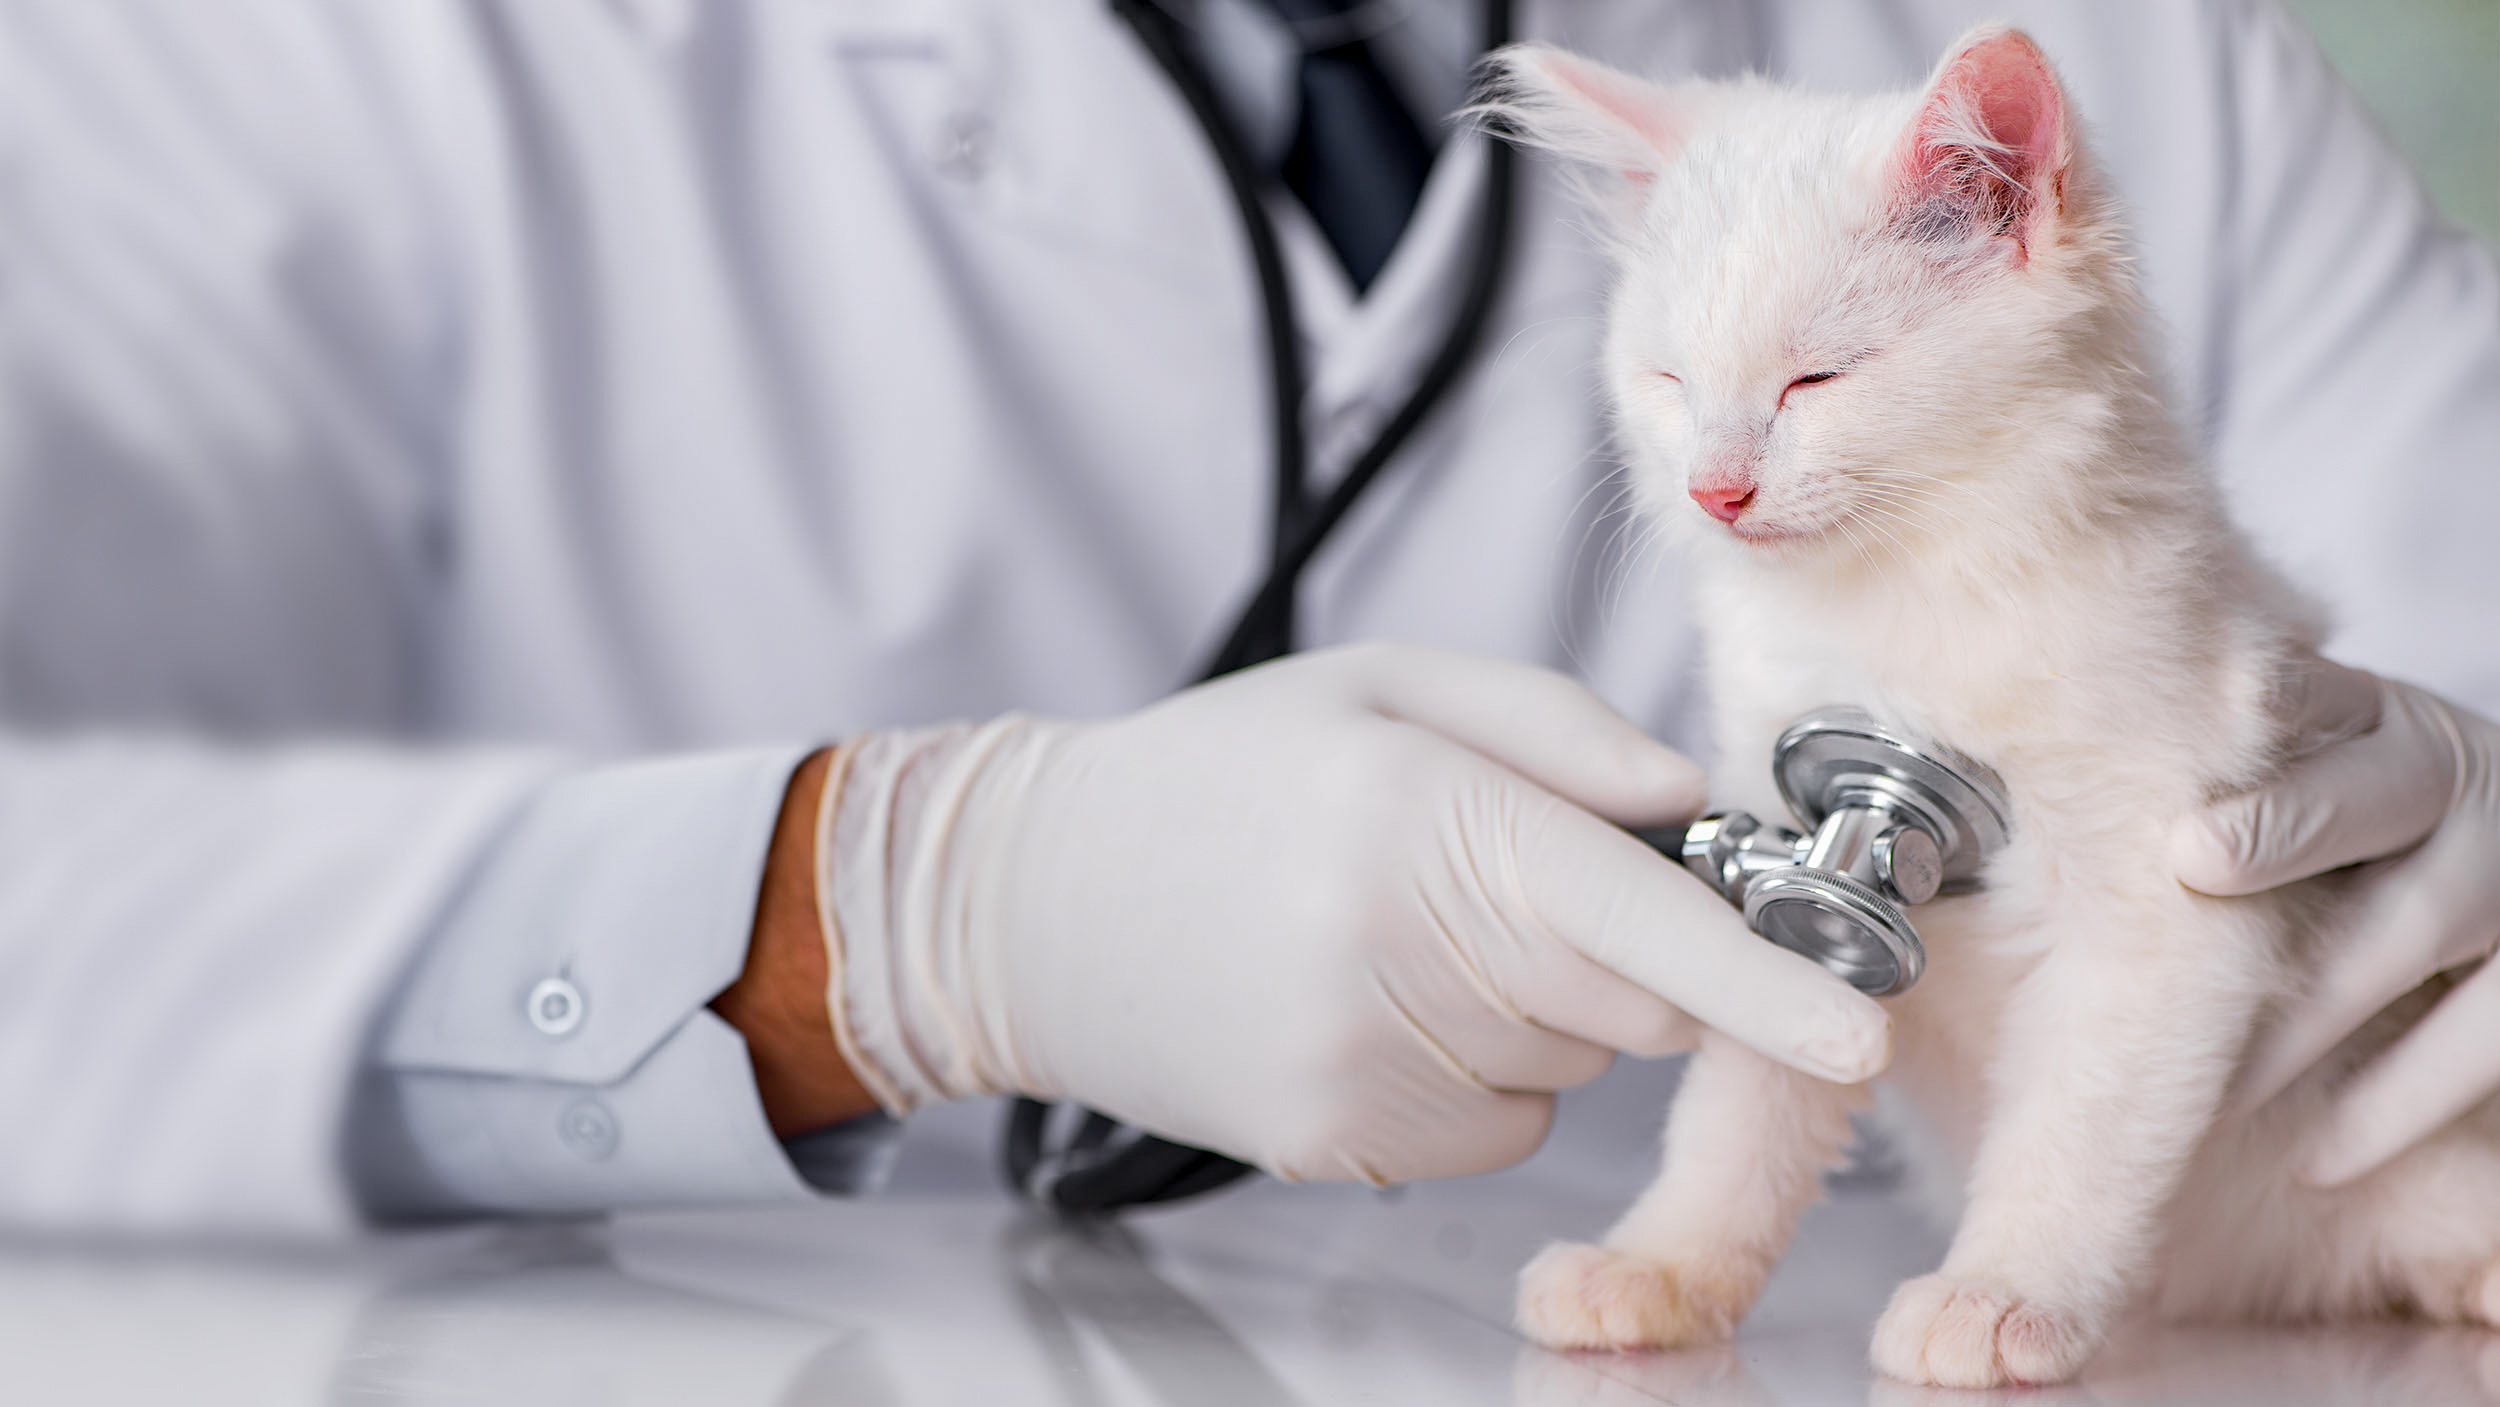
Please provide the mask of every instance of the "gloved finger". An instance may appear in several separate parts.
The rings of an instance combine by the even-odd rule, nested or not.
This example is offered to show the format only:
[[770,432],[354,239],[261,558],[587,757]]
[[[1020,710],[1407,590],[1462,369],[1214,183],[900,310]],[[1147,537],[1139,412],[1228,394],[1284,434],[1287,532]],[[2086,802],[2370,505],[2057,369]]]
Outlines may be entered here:
[[2286,745],[2288,757],[2304,757],[2329,746],[2373,731],[2381,722],[2385,689],[2378,676],[2311,655],[2298,662],[2285,682],[2289,736]]
[[1481,1014],[1474,1019],[1452,1019],[1445,1009],[1436,1029],[1427,1028],[1406,1003],[1393,998],[1398,1015],[1420,1044],[1432,1052],[1454,1078],[1495,1091],[1547,1093],[1584,1084],[1605,1073],[1616,1053],[1598,1043],[1524,1020],[1493,1003],[1501,1000],[1494,994],[1489,1002],[1461,1001],[1461,1010],[1471,1007]]
[[[1485,985],[1484,1000],[1550,1032],[1567,1032],[1610,1051],[1652,1058],[1691,1050],[1698,1045],[1702,1027],[1691,1015],[1571,946],[1553,941],[1544,923],[1528,925],[1539,942],[1523,951],[1516,931],[1464,968]],[[1511,895],[1487,895],[1487,904],[1497,917],[1516,919],[1534,911],[1523,890]],[[1550,797],[1520,800],[1531,808],[1553,805]]]
[[1455,1094],[1441,1090],[1387,1104],[1357,1129],[1315,1138],[1302,1147],[1255,1161],[1284,1181],[1355,1181],[1377,1186],[1492,1171],[1523,1161],[1541,1145],[1551,1128],[1555,1102],[1552,1094],[1471,1090]]
[[1454,1145],[1429,1168],[1419,1168],[1398,1178],[1461,1176],[1498,1170],[1522,1162],[1540,1147],[1551,1130],[1555,1107],[1554,1096],[1541,1093],[1499,1092],[1466,1111],[1462,1117],[1469,1136],[1463,1144]]
[[1558,946],[1507,978],[1509,998],[1523,1015],[1547,1029],[1566,1030],[1609,1050],[1647,1059],[1693,1050],[1699,1043],[1702,1025],[1690,1015],[1572,947]]
[[1707,778],[1695,763],[1648,737],[1585,687],[1556,672],[1516,662],[1411,646],[1362,646],[1345,654],[1361,701],[1375,712],[1414,724],[1487,757],[1586,809],[1622,825],[1663,825],[1691,819],[1703,809]]
[[[1515,841],[1521,895],[1529,916],[1559,941],[1693,1017],[1781,1062],[1823,1079],[1852,1084],[1872,1077],[1890,1061],[1890,1019],[1879,1005],[1811,962],[1757,937],[1715,892],[1629,835],[1565,804],[1554,803],[1523,811],[1523,832]],[[1575,1034],[1590,1036],[1565,1011],[1529,1014]]]
[[2364,893],[2324,939],[2324,955],[2305,996],[2293,1004],[2259,1042],[2240,1081],[2233,1103],[2242,1110],[2256,1108],[2275,1096],[2375,1014],[2437,972],[2486,952],[2489,934],[2488,857],[2462,835],[2438,838],[2419,852],[2385,864],[2369,877]]
[[2169,841],[2172,872],[2191,889],[2222,896],[2252,894],[2354,862],[2391,855],[2423,840],[2445,816],[2455,796],[2459,751],[2452,723],[2434,700],[2405,691],[2391,694],[2375,731],[2326,747],[2257,790],[2214,803],[2175,824]]
[[2500,1088],[2500,985],[2500,965],[2488,962],[2445,996],[2416,1026],[2357,1074],[2338,1092],[2324,1123],[2305,1141],[2298,1167],[2303,1180],[2322,1187],[2340,1186],[2361,1177],[2450,1122]]

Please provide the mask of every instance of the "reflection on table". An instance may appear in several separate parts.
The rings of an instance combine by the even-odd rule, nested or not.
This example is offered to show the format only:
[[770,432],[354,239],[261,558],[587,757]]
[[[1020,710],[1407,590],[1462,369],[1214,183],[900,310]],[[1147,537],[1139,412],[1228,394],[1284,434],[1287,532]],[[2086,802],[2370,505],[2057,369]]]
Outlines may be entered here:
[[1870,1176],[1819,1209],[1735,1344],[1669,1355],[1555,1355],[1523,1344],[1507,1326],[1511,1274],[1543,1240],[1597,1231],[1648,1173],[1661,1092],[1656,1071],[1633,1067],[1572,1107],[1546,1153],[1508,1174],[1390,1193],[1263,1184],[1190,1208],[1081,1228],[1040,1221],[1009,1205],[989,1186],[987,1110],[952,1111],[916,1129],[900,1192],[875,1200],[771,1211],[626,1217],[604,1225],[458,1228],[315,1252],[0,1241],[0,1401],[53,1404],[719,1404],[1047,1404],[1051,1407],[1388,1403],[1502,1407],[1676,1403],[1691,1407],[1975,1407],[1979,1404],[2465,1404],[2500,1403],[2500,1339],[2476,1332],[2383,1325],[2304,1330],[2139,1327],[2122,1336],[2075,1387],[2017,1394],[1925,1392],[1871,1379],[1863,1339],[1895,1282],[1932,1266],[1943,1241]]

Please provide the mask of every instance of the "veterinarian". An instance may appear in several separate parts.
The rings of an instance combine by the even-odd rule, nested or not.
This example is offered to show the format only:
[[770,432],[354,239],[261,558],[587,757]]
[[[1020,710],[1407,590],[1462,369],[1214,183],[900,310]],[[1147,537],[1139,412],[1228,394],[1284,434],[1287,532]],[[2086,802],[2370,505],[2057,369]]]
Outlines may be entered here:
[[[1590,377],[1602,270],[1553,175],[1451,125],[1487,20],[1476,4],[492,0],[5,0],[0,34],[0,1224],[119,1231],[323,1234],[369,1219],[793,1199],[872,1183],[896,1115],[976,1093],[1062,1098],[1295,1177],[1392,1181],[1497,1167],[1537,1146],[1557,1091],[1713,1028],[1818,1075],[1864,1079],[1888,1058],[1881,1008],[1747,931],[1720,900],[1617,828],[1683,820],[1701,805],[1695,652],[1677,569],[1627,536]],[[2295,689],[2316,749],[2277,786],[2145,839],[2144,860],[2221,894],[2385,855],[2321,999],[2274,1035],[2245,1097],[2296,1072],[2386,999],[2500,941],[2500,553],[2500,295],[2489,254],[2443,225],[2359,107],[2272,2],[1522,0],[1513,29],[1663,75],[1766,69],[1835,89],[1906,85],[1970,21],[2004,13],[2056,55],[2130,203],[2178,385],[2244,523],[2336,609],[2338,658]],[[2500,973],[2483,971],[2355,1085],[2313,1172],[2351,1177],[2500,1084]],[[1297,576],[1277,565],[1367,454],[1379,474]],[[1316,652],[1175,694],[1204,668],[1291,645]]]

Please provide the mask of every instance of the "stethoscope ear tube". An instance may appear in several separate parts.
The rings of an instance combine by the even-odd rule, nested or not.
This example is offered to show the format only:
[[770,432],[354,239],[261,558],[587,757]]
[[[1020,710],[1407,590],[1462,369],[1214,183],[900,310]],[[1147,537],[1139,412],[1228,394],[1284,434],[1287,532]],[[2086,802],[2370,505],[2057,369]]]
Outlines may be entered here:
[[[1169,12],[1152,0],[1109,0],[1189,106],[1226,176],[1247,239],[1261,295],[1270,384],[1274,508],[1268,569],[1198,677],[1208,680],[1292,652],[1298,587],[1306,567],[1477,355],[1507,266],[1513,216],[1516,158],[1509,141],[1489,141],[1476,240],[1461,299],[1448,331],[1406,401],[1318,504],[1308,502],[1299,327],[1278,239],[1266,207],[1265,183],[1240,145],[1205,78],[1189,58]],[[1106,1215],[1126,1207],[1177,1200],[1217,1189],[1256,1170],[1224,1155],[1126,1131],[1106,1116],[1088,1111],[1066,1143],[1050,1146],[1051,1104],[1020,1098],[1012,1103],[1004,1129],[1002,1171],[1012,1191],[1064,1216]],[[1483,51],[1489,53],[1510,41],[1513,0],[1484,0]]]
[[1300,570],[1285,565],[1307,507],[1307,448],[1302,421],[1305,382],[1298,315],[1277,232],[1266,206],[1266,183],[1232,128],[1210,83],[1188,54],[1175,17],[1157,0],[1111,0],[1111,9],[1126,22],[1182,98],[1216,158],[1234,202],[1261,296],[1262,328],[1267,363],[1272,464],[1271,547],[1270,565],[1256,593],[1200,676],[1207,679],[1292,650],[1291,617]]

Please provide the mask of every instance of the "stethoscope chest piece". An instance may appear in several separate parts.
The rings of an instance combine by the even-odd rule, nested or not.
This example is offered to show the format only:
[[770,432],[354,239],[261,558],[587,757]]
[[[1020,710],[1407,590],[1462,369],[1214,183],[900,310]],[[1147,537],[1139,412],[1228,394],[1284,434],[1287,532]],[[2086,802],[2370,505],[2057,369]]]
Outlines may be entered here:
[[1974,889],[1984,866],[2010,836],[2010,806],[1999,778],[1985,766],[1945,749],[1914,745],[1854,708],[1827,708],[1800,717],[1783,732],[1773,748],[1772,773],[1784,800],[1809,833],[1766,825],[1743,811],[1705,816],[1681,833],[1650,837],[1742,909],[1749,926],[1767,940],[1809,957],[1869,994],[1886,995],[1908,989],[1924,971],[1924,946],[1905,910],[1937,895]]

